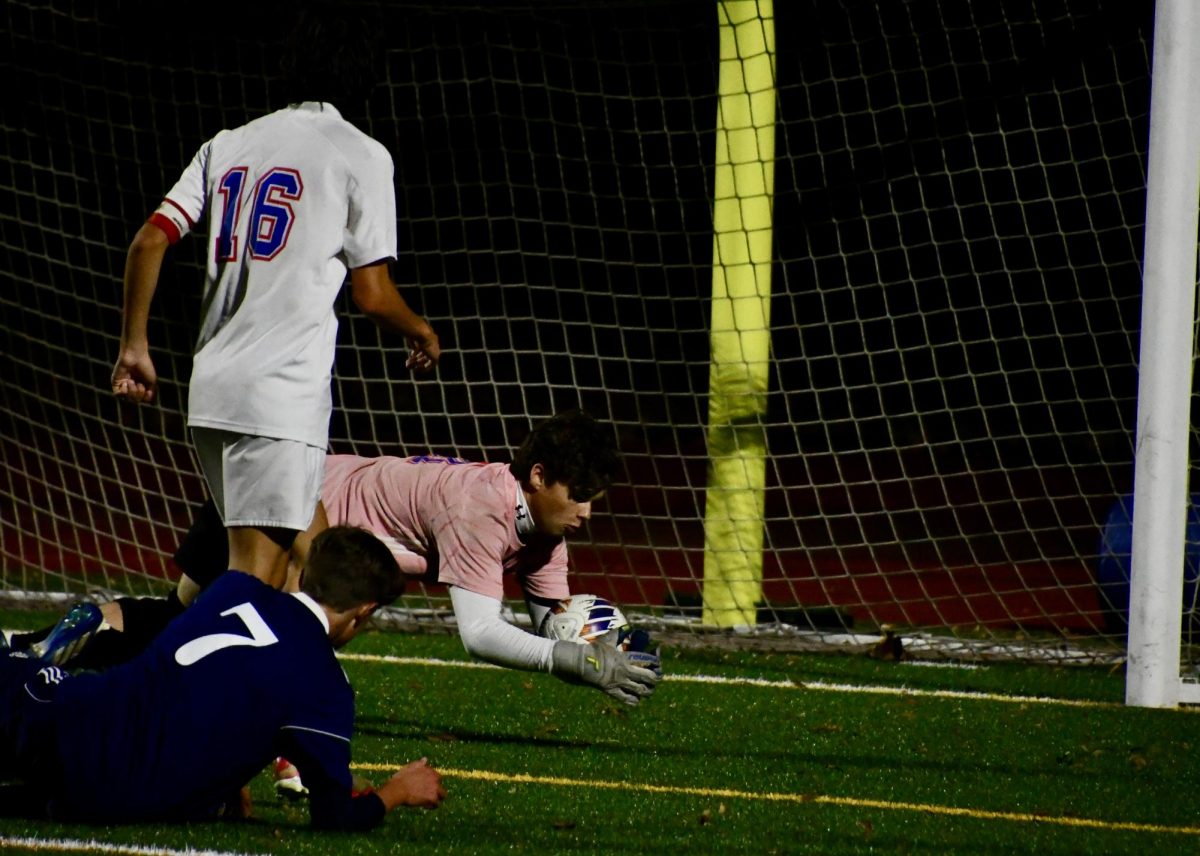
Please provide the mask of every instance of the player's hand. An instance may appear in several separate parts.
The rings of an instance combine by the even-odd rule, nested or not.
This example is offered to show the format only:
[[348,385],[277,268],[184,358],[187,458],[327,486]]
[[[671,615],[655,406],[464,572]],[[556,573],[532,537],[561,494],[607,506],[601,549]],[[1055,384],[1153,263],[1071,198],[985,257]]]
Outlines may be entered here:
[[[626,704],[635,705],[653,693],[662,675],[647,667],[650,661],[636,662],[628,655],[603,640],[584,645],[564,640],[556,642],[552,650],[553,673],[565,680],[594,686]],[[657,661],[657,655],[649,655]]]
[[157,373],[148,352],[123,351],[113,370],[111,380],[112,391],[117,397],[140,403],[154,401],[157,384]]
[[406,367],[422,373],[432,371],[440,359],[440,348],[439,337],[430,326],[423,335],[408,337],[406,341],[409,351],[409,355],[406,361]]
[[426,758],[422,758],[401,768],[375,792],[383,801],[388,810],[400,805],[432,809],[437,807],[446,798],[446,792],[442,784],[442,777],[428,762]]

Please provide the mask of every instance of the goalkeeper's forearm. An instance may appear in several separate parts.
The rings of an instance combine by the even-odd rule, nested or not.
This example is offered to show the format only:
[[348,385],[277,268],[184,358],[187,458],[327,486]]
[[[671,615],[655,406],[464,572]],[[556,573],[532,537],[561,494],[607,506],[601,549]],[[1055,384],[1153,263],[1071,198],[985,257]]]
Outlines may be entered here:
[[639,662],[608,644],[600,642],[585,646],[572,641],[555,641],[526,632],[503,620],[500,600],[451,586],[450,593],[461,640],[469,654],[485,661],[510,668],[550,672],[563,681],[593,686],[632,706],[652,693],[662,674],[656,670],[657,655],[647,655],[654,663]]
[[551,654],[554,642],[523,630],[505,621],[501,614],[502,605],[499,600],[451,585],[449,589],[461,640],[469,654],[481,660],[505,667],[522,670],[547,672],[551,670]]

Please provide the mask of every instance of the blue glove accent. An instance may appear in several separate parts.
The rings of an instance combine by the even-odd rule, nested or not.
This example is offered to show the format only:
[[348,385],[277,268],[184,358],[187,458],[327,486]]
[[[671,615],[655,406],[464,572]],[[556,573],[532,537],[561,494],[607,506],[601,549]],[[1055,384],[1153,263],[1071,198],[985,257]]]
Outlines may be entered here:
[[632,664],[650,670],[655,674],[657,678],[661,679],[663,675],[661,667],[661,660],[659,652],[635,651],[631,649],[626,652],[626,657]]

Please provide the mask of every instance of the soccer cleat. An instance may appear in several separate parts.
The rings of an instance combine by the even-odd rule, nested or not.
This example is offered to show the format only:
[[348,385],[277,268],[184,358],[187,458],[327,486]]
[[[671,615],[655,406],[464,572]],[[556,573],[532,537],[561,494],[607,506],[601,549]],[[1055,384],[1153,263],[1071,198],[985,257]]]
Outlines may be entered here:
[[308,788],[303,785],[297,768],[285,758],[280,757],[275,760],[273,771],[275,780],[274,788],[277,795],[294,801],[308,796]]
[[95,603],[83,602],[73,606],[55,626],[45,638],[31,645],[29,650],[33,656],[45,662],[61,667],[82,650],[88,641],[101,626],[104,620],[100,609]]
[[352,778],[351,797],[359,797],[374,792],[373,785],[363,777],[355,773],[352,773]]

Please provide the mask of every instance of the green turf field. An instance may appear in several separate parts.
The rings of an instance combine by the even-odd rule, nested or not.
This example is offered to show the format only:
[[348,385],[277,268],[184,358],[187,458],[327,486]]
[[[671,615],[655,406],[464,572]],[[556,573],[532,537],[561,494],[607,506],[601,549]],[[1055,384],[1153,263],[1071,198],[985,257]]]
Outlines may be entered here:
[[[425,756],[444,773],[449,797],[440,809],[394,811],[374,834],[334,835],[309,832],[304,807],[275,801],[266,772],[252,784],[257,816],[251,821],[189,826],[97,827],[0,820],[0,850],[7,852],[186,852],[323,854],[444,853],[1070,853],[1200,853],[1200,738],[1196,713],[1124,708],[1122,674],[1105,670],[996,665],[974,669],[939,668],[842,656],[665,652],[667,678],[651,701],[630,710],[591,690],[565,686],[552,677],[470,666],[456,638],[374,633],[353,642],[344,663],[359,696],[359,728],[354,757],[361,773],[376,780],[402,762]],[[37,615],[6,613],[4,627],[37,625]]]

